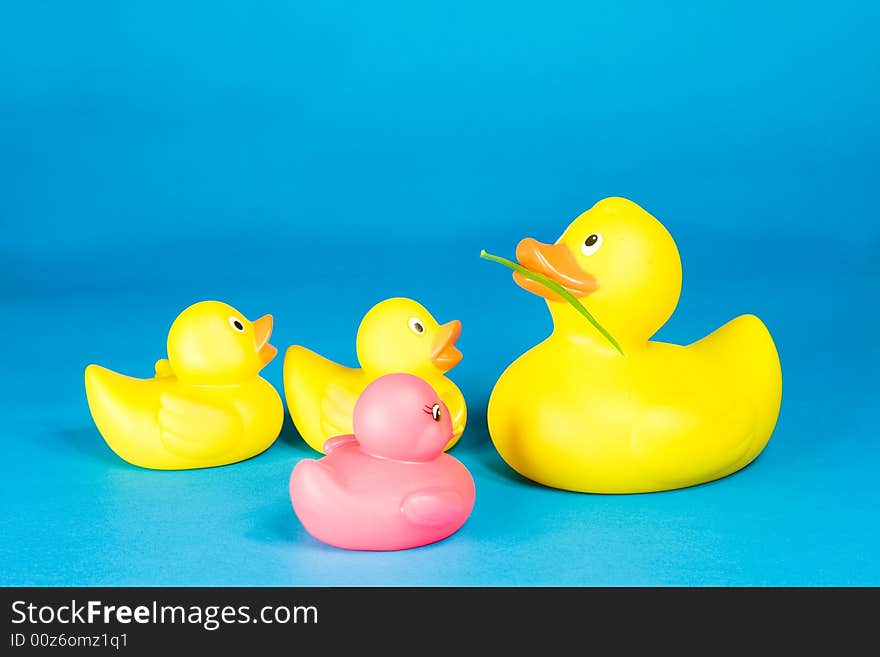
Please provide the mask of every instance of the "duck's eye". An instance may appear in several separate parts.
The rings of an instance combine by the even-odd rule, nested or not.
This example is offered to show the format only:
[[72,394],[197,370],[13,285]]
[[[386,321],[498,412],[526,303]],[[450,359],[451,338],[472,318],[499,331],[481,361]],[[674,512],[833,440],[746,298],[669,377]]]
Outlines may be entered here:
[[420,320],[414,317],[408,320],[408,325],[411,330],[415,333],[419,335],[424,334],[424,326]]
[[441,409],[439,404],[434,404],[431,410],[431,414],[435,422],[441,420]]
[[243,322],[239,319],[235,317],[230,317],[229,320],[230,326],[235,330],[239,332],[244,332],[245,328]]
[[601,233],[592,233],[584,241],[582,248],[582,253],[586,256],[591,256],[599,249],[603,242]]

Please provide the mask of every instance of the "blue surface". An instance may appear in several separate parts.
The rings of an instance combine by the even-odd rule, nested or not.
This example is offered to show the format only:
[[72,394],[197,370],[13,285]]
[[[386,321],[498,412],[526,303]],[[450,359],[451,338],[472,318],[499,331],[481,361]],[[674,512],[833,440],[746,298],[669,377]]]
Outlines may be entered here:
[[[872,2],[717,3],[543,2],[531,8],[505,2],[371,3],[151,3],[4,3],[0,12],[0,302],[3,375],[0,379],[0,584],[296,585],[381,584],[880,584],[878,509],[878,310],[880,57],[874,32],[880,13]],[[270,451],[241,465],[194,472],[151,472],[128,466],[107,449],[87,414],[81,376],[89,361],[143,377],[163,352],[166,330],[178,310],[203,297],[227,300],[249,315],[276,314],[275,345],[300,343],[353,365],[355,326],[366,308],[392,294],[414,296],[441,320],[462,319],[464,361],[452,374],[469,400],[470,424],[455,454],[470,467],[479,488],[475,513],[459,534],[440,544],[400,554],[349,553],[323,546],[305,534],[288,505],[287,478],[296,460],[312,455],[289,423]],[[637,200],[669,227],[682,251],[685,279],[681,304],[659,338],[689,343],[744,311],[761,315],[777,339],[784,369],[784,400],[778,429],[763,455],[745,471],[712,484],[670,493],[627,496],[580,495],[542,488],[517,477],[496,455],[485,429],[485,405],[494,380],[509,362],[549,332],[544,303],[513,286],[505,270],[476,258],[481,247],[509,255],[521,236],[553,240],[575,215],[609,194]],[[275,385],[282,385],[278,358],[264,372]]]

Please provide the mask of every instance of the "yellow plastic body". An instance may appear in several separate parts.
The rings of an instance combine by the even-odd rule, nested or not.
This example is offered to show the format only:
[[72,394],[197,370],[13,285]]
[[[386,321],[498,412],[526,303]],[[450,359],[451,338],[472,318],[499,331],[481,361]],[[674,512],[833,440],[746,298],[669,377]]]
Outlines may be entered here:
[[208,300],[190,306],[173,322],[168,339],[168,359],[161,359],[155,364],[156,377],[148,379],[132,378],[96,365],[89,365],[85,372],[85,384],[89,407],[96,425],[107,443],[115,453],[128,462],[146,468],[169,470],[198,468],[228,464],[252,457],[268,448],[279,435],[283,420],[283,404],[277,392],[258,372],[277,352],[268,342],[272,321],[269,315],[252,323],[230,305]]
[[[360,368],[351,368],[335,363],[302,346],[294,345],[287,350],[284,363],[284,387],[288,408],[297,429],[305,441],[316,451],[323,452],[323,444],[331,437],[353,433],[352,421],[354,405],[363,389],[378,377],[393,373],[409,373],[421,378],[434,388],[449,409],[453,424],[453,437],[446,449],[456,444],[465,428],[467,417],[465,400],[460,390],[445,374],[462,359],[454,345],[460,331],[460,323],[456,321],[440,325],[420,303],[406,298],[392,298],[381,302],[369,310],[359,326],[356,345]],[[421,333],[412,328],[417,324],[422,328]]]
[[[627,199],[607,198],[577,218],[556,243],[568,246],[579,266],[598,281],[597,289],[581,300],[594,316],[622,344],[623,356],[565,301],[547,301],[555,325],[551,336],[521,356],[505,370],[493,389],[487,410],[490,435],[502,458],[521,475],[546,485],[574,491],[601,493],[633,493],[666,490],[698,484],[729,475],[751,462],[765,447],[776,425],[781,401],[781,369],[775,345],[763,322],[751,315],[740,316],[694,344],[685,347],[648,340],[675,310],[681,288],[681,264],[673,238],[655,218]],[[592,233],[601,235],[602,247],[586,256],[581,246]]]

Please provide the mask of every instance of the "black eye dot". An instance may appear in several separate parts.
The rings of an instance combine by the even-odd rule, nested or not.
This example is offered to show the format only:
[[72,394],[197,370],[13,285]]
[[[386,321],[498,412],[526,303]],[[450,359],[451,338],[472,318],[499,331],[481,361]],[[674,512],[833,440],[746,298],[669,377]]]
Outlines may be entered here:
[[239,331],[244,331],[244,327],[242,323],[238,320],[234,320],[233,323],[234,328]]
[[416,322],[415,324],[414,322],[414,328],[417,333],[421,333],[425,330],[421,323]]
[[441,417],[441,410],[439,404],[434,404],[436,405],[433,405],[431,413],[433,418],[435,421],[439,421]]
[[594,245],[598,240],[598,235],[596,234],[590,234],[585,240],[584,244],[589,247]]

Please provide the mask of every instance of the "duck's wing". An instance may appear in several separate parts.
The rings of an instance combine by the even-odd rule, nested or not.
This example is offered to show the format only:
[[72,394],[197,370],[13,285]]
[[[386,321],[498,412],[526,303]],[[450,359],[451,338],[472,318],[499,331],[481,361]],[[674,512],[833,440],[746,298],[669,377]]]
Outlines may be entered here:
[[243,424],[240,416],[233,408],[221,406],[201,399],[196,399],[167,391],[161,394],[157,416],[161,443],[172,453],[186,457],[205,457],[221,455],[231,449],[243,433]]
[[720,405],[715,409],[694,409],[666,407],[657,407],[642,409],[630,433],[633,452],[642,467],[653,472],[656,477],[669,480],[670,488],[681,486],[688,482],[713,480],[737,470],[747,463],[746,457],[754,441],[754,413],[747,406],[735,402],[725,406]]
[[413,524],[429,526],[438,526],[448,524],[460,519],[468,512],[467,503],[461,495],[454,490],[440,487],[429,487],[409,494],[403,501],[401,505],[401,513]]

